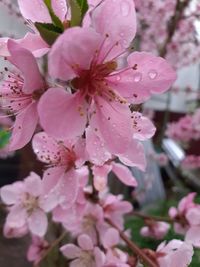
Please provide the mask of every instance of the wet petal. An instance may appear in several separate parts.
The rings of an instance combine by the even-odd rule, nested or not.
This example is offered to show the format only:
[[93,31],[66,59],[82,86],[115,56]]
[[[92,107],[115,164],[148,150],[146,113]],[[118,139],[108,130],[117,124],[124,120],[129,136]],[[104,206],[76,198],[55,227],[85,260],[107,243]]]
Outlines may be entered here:
[[[92,28],[84,28],[74,27],[65,31],[57,40],[53,46],[49,55],[49,70],[51,77],[58,78],[65,81],[70,80],[74,78],[79,75],[81,70],[86,70],[90,68],[90,64],[101,41],[101,36],[95,32]],[[73,41],[76,40],[76,42]]]
[[112,163],[112,167],[113,166],[112,170],[121,182],[128,186],[136,187],[137,186],[137,182],[136,180],[129,169],[125,166],[118,163]]
[[61,139],[74,138],[83,134],[87,120],[86,105],[82,97],[79,93],[73,94],[74,95],[67,93],[64,89],[58,88],[50,88],[41,98],[38,107],[39,116],[41,125],[47,133],[53,136]]
[[36,60],[31,52],[18,44],[14,41],[10,39],[9,41],[8,39],[8,49],[11,55],[12,56],[8,58],[11,63],[13,64],[22,72],[24,80],[23,92],[29,94],[35,91],[36,90],[45,88],[44,87],[44,82],[39,70]]
[[108,151],[114,154],[117,153],[123,153],[128,147],[132,139],[131,120],[131,115],[129,107],[116,101],[111,102],[107,101],[102,98],[98,97],[95,104],[91,120],[90,121],[91,128],[96,131],[96,134],[100,136],[100,138],[104,140],[106,148],[108,149]]
[[10,138],[9,150],[16,150],[21,148],[25,146],[31,139],[33,135],[37,125],[38,121],[37,107],[37,103],[32,103],[22,112],[18,115],[17,115],[16,119],[12,133],[11,140]]

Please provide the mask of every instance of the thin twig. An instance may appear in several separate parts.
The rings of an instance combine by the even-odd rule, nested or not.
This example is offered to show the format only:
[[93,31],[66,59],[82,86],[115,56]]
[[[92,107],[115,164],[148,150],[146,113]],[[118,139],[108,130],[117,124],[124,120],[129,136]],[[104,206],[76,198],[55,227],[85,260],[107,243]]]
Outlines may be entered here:
[[133,252],[135,254],[144,262],[150,267],[159,267],[157,263],[152,261],[139,247],[124,234],[110,219],[106,219],[107,222],[119,232],[120,236]]
[[173,219],[172,219],[169,217],[156,216],[144,214],[139,212],[134,211],[130,213],[129,212],[128,216],[136,216],[141,218],[145,220],[147,219],[148,220],[160,221],[164,221],[169,223],[173,223],[174,222]]
[[41,267],[39,266],[41,262],[45,259],[52,250],[54,248],[58,245],[59,245],[59,244],[65,237],[67,233],[65,231],[61,236],[56,239],[51,245],[44,253],[42,256],[42,259],[41,257],[40,262],[33,266],[36,267]]

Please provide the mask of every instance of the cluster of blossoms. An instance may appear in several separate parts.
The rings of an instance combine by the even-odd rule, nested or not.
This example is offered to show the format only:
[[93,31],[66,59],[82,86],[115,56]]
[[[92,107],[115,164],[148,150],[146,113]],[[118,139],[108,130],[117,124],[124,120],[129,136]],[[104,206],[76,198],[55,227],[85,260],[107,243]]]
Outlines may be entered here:
[[[166,91],[176,79],[176,74],[169,64],[162,58],[146,52],[137,52],[129,53],[129,47],[136,33],[136,18],[134,2],[132,0],[76,1],[37,0],[29,2],[25,0],[18,0],[21,13],[31,26],[32,32],[17,41],[6,37],[0,40],[0,55],[6,57],[11,69],[5,68],[5,77],[0,86],[2,107],[15,116],[9,147],[10,151],[19,150],[31,141],[34,152],[39,160],[45,164],[45,170],[42,178],[33,172],[24,180],[3,187],[0,192],[2,200],[7,205],[8,213],[3,233],[8,237],[21,237],[28,233],[32,234],[32,243],[28,252],[28,259],[36,264],[48,256],[55,244],[67,259],[70,267],[112,267],[137,267],[140,261],[152,267],[187,266],[191,261],[193,249],[190,243],[177,240],[161,244],[156,251],[141,250],[128,239],[128,234],[124,234],[124,215],[132,211],[132,205],[119,196],[108,193],[108,173],[113,172],[123,184],[134,188],[138,185],[127,165],[144,171],[146,163],[142,142],[152,137],[155,132],[155,127],[149,119],[134,110],[134,104],[139,104],[149,99],[152,94],[158,94]],[[70,233],[71,237],[70,242],[60,245],[64,239],[52,243],[48,240],[51,223],[61,224],[64,233]],[[136,256],[131,257],[117,246],[123,241],[131,247]],[[47,60],[47,71],[42,71],[37,58]],[[184,260],[178,259],[184,253]],[[77,245],[72,244],[77,240]]]
[[138,33],[140,40],[141,51],[150,51],[165,56],[172,64],[178,68],[199,61],[200,51],[199,47],[200,40],[198,31],[198,27],[196,23],[199,19],[200,5],[198,1],[178,0],[165,0],[167,1],[157,0],[146,1],[144,0],[137,0],[136,3],[137,12],[139,23]]
[[171,207],[169,211],[169,215],[174,221],[174,229],[176,233],[180,234],[185,235],[185,240],[190,243],[194,246],[198,248],[200,247],[199,233],[200,229],[200,204],[195,204],[194,199],[196,195],[196,193],[190,193],[190,194],[183,198],[180,202],[177,208],[173,207]]
[[187,155],[181,163],[181,168],[184,169],[191,170],[195,169],[199,169],[200,167],[200,156],[196,155]]
[[183,117],[176,122],[169,123],[166,131],[166,135],[174,140],[184,144],[189,142],[192,140],[199,140],[200,138],[200,130],[199,126],[200,116],[200,111],[198,108],[193,115],[187,115]]

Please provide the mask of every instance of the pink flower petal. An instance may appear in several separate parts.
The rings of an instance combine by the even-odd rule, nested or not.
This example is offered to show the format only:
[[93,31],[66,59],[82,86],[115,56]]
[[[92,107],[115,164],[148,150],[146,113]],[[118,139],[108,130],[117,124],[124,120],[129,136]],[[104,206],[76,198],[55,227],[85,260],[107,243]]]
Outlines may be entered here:
[[24,184],[21,182],[17,182],[11,185],[9,185],[3,186],[0,190],[0,195],[2,200],[6,205],[10,205],[15,204],[18,200],[20,193],[22,193],[24,189]]
[[111,228],[107,230],[104,235],[103,240],[103,246],[107,249],[111,248],[117,245],[118,245],[120,239],[119,234],[120,233],[116,230],[117,229]]
[[38,106],[38,110],[40,118],[40,122],[45,131],[49,134],[55,137],[63,139],[72,138],[79,136],[81,136],[84,131],[86,123],[87,116],[86,115],[86,105],[80,94],[78,93],[72,95],[68,93],[63,89],[57,88],[50,88],[41,98]]
[[47,212],[48,212],[55,208],[55,207],[59,205],[61,196],[59,195],[58,194],[59,183],[62,177],[65,172],[65,168],[63,167],[54,167],[52,168],[48,168],[44,173],[42,183],[42,191],[43,193],[41,199],[40,197],[39,205],[41,208]]
[[65,20],[68,9],[67,8],[67,1],[65,0],[51,0],[53,11],[54,9],[55,14],[59,17],[61,21],[64,21]]
[[176,79],[177,78],[176,73],[172,68],[167,62],[166,60],[160,57],[157,57],[149,53],[145,52],[133,52],[128,58],[129,67],[134,65],[137,64],[137,73],[141,73],[141,81],[137,82],[134,83],[136,89],[146,90],[149,91],[149,94],[157,94],[162,93],[169,89],[170,87]]
[[45,163],[51,164],[53,163],[57,163],[59,158],[60,152],[60,147],[57,141],[53,138],[48,135],[44,132],[40,132],[40,133],[35,134],[32,141],[32,145],[33,149],[39,160]]
[[77,257],[79,257],[81,253],[81,249],[75,245],[73,244],[69,244],[62,246],[60,249],[60,250],[63,254],[63,255],[69,259],[79,258]]
[[111,155],[107,150],[103,141],[104,140],[101,140],[99,136],[96,135],[95,131],[90,128],[92,127],[88,127],[86,130],[86,147],[89,154],[90,160],[92,162],[97,165],[103,165],[107,160],[111,159]]
[[82,234],[84,235],[80,235],[78,238],[78,242],[79,246],[83,249],[81,250],[93,250],[93,246],[94,247],[91,239],[88,235]]
[[137,112],[133,112],[132,114],[133,124],[133,138],[137,139],[141,141],[144,141],[153,137],[156,131],[156,129],[151,120],[141,114],[142,113]]
[[47,43],[43,40],[39,34],[33,33],[28,32],[23,38],[15,41],[18,43],[23,47],[30,51],[36,58],[39,58],[43,56],[48,52],[50,48]]
[[30,51],[22,47],[14,41],[10,39],[9,41],[8,39],[8,49],[11,55],[11,57],[9,57],[9,61],[13,64],[22,72],[24,80],[23,92],[29,94],[39,89],[43,89],[44,87],[44,82],[39,70],[36,60],[33,55]]
[[125,152],[129,145],[132,139],[131,119],[131,115],[129,107],[125,104],[122,104],[116,101],[112,102],[107,101],[100,97],[96,97],[96,102],[94,108],[93,106],[94,111],[90,123],[92,130],[96,130],[96,134],[105,142],[105,145],[109,152],[113,153],[113,154],[117,153],[121,153]]
[[112,163],[112,168],[113,166],[112,170],[121,182],[128,186],[136,187],[137,186],[137,182],[135,178],[133,176],[130,170],[125,166],[118,163]]
[[42,182],[41,178],[36,174],[37,173],[31,172],[29,176],[24,180],[25,188],[26,192],[33,196],[37,197],[40,196],[40,195],[42,191]]
[[[92,28],[84,28],[74,27],[65,31],[57,40],[53,46],[49,55],[49,70],[51,77],[58,78],[65,81],[70,80],[76,77],[80,70],[86,70],[90,68],[90,65],[96,51],[102,39],[100,35],[95,32]],[[73,41],[76,40],[76,42]]]
[[185,216],[187,220],[190,224],[191,225],[193,226],[198,225],[200,226],[200,205],[189,209],[186,213],[186,216]]
[[106,164],[102,166],[94,166],[92,169],[94,177],[94,185],[96,189],[96,190],[101,191],[102,191],[106,188],[107,184],[108,175],[111,170],[112,170],[112,166],[110,165],[106,165]]
[[144,149],[142,144],[138,142],[133,139],[128,148],[126,152],[125,150],[125,153],[118,155],[119,158],[121,162],[128,166],[135,167],[139,168],[140,170],[144,171],[146,167],[146,161]]
[[47,230],[48,224],[47,216],[46,215],[42,210],[38,209],[37,208],[28,218],[28,225],[31,232],[31,233],[36,235],[42,237],[44,236]]
[[[130,0],[117,0],[115,1],[102,1],[100,5],[91,11],[92,17],[92,24],[96,31],[103,36],[110,35],[107,39],[108,43],[104,46],[104,50],[107,51],[117,42],[120,44],[114,48],[107,58],[107,61],[111,59],[122,51],[129,46],[132,40],[134,39],[136,31],[136,15],[135,10],[134,1]],[[113,21],[113,17],[115,18]]]
[[[36,57],[41,57],[46,54],[49,50],[49,46],[45,43],[39,34],[32,33],[28,32],[22,39],[18,39],[14,40],[16,43],[20,44],[21,47],[25,48],[31,52]],[[10,53],[8,49],[8,40],[11,38],[0,38],[0,56],[5,57],[9,57],[10,55]]]
[[200,248],[200,227],[199,225],[197,226],[192,226],[187,232],[185,236],[185,241],[192,244],[194,247],[199,248]]
[[23,0],[18,0],[19,7],[21,12],[24,17],[25,18],[32,21],[33,22],[40,22],[51,23],[51,18],[49,14],[48,10],[43,0],[36,0],[29,2],[31,1]]
[[10,151],[11,150],[16,150],[21,148],[25,146],[31,139],[37,125],[38,121],[37,107],[37,103],[32,103],[24,110],[19,114],[17,115],[12,134],[9,146]]
[[59,201],[62,207],[66,209],[72,206],[76,199],[78,194],[78,189],[79,179],[81,179],[81,174],[75,170],[71,169],[70,171],[64,173],[60,180],[59,181],[56,187],[56,191],[58,196],[60,200]]
[[159,94],[164,92],[169,89],[171,85],[175,82],[176,78],[176,73],[164,58],[158,57],[146,52],[134,52],[128,56],[128,63],[130,67],[135,67],[136,69],[128,70],[118,75],[117,74],[109,79],[116,91],[117,90],[119,94],[125,98],[130,103],[142,103],[148,99],[153,94]]
[[26,210],[21,206],[19,205],[17,206],[13,206],[8,215],[6,219],[6,225],[10,228],[19,228],[24,226],[26,222],[27,216]]
[[196,194],[197,193],[193,192],[189,194],[180,201],[178,206],[178,210],[180,213],[184,213],[189,209],[195,206],[194,201],[195,196],[196,198]]
[[96,267],[100,267],[104,266],[105,260],[106,259],[105,254],[98,248],[100,247],[95,247],[94,250],[94,254]]

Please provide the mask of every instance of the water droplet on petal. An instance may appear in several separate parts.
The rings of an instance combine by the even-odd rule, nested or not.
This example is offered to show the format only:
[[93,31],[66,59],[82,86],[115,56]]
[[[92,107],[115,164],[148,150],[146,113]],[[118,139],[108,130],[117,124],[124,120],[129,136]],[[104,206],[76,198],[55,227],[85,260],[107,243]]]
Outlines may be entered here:
[[129,15],[130,10],[130,6],[128,2],[127,1],[123,1],[122,3],[121,1],[120,9],[121,7],[121,12],[122,16],[126,17],[127,16]]
[[122,44],[125,49],[128,45],[128,44],[127,40],[124,40],[123,39]]
[[142,78],[142,74],[138,72],[139,73],[135,73],[133,76],[134,82],[140,82]]
[[152,78],[152,80],[156,78],[158,74],[155,70],[150,70],[148,74],[150,78],[151,80]]

